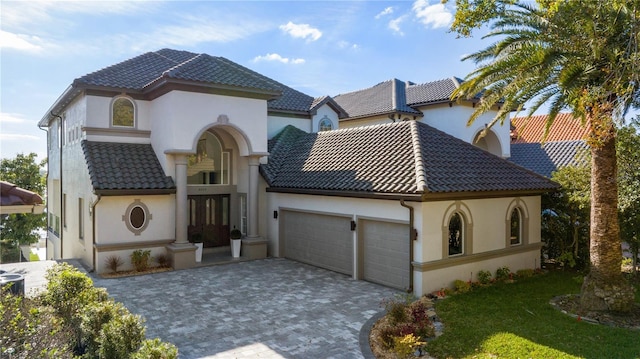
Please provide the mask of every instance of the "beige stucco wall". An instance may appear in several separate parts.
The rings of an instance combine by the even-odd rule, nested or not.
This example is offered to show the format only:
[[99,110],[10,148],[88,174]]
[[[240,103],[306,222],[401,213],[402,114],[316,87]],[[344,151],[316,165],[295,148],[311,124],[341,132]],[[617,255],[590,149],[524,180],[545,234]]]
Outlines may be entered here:
[[[151,142],[163,168],[168,175],[174,175],[174,166],[172,158],[164,153],[169,150],[191,151],[195,153],[197,141],[201,133],[212,127],[221,126],[233,137],[239,148],[239,153],[242,157],[252,153],[267,153],[267,102],[262,100],[179,91],[172,91],[152,101],[150,108],[150,115],[153,120],[151,124]],[[229,123],[219,123],[225,115]]]
[[[422,227],[418,229],[422,253],[414,255],[417,266],[425,266],[427,269],[419,274],[422,278],[417,285],[423,293],[450,286],[455,279],[468,280],[472,275],[474,280],[479,270],[488,270],[495,274],[496,268],[507,265],[514,272],[519,269],[539,267],[540,250],[536,243],[540,243],[540,219],[541,207],[540,196],[528,196],[450,201],[422,202],[423,216]],[[462,255],[448,258],[446,236],[449,218],[456,211],[461,212],[465,218],[467,226],[471,226],[469,251]],[[516,205],[520,208],[527,223],[524,227],[527,231],[523,235],[523,244],[512,246],[507,242],[510,213]],[[468,258],[473,258],[472,263],[468,263]],[[429,268],[444,267],[435,269]]]
[[[130,253],[138,247],[144,247],[146,243],[152,243],[160,241],[173,241],[175,237],[175,195],[157,195],[137,196],[103,196],[96,205],[94,211],[96,218],[96,245],[102,248],[96,254],[96,261],[95,266],[98,273],[105,271],[105,259],[112,255],[120,256],[125,264],[130,265]],[[137,235],[127,228],[125,215],[129,206],[138,200],[147,207],[150,216],[147,227]],[[160,253],[164,253],[164,245],[156,247],[150,247],[154,256]]]

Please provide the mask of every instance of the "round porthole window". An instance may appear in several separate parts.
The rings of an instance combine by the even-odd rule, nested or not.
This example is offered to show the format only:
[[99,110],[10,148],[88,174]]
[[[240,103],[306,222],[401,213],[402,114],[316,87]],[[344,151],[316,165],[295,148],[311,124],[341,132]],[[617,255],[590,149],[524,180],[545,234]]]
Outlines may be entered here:
[[130,214],[129,219],[131,224],[133,228],[140,229],[145,223],[145,213],[143,209],[139,206],[133,208]]
[[122,219],[125,223],[128,229],[136,235],[140,235],[141,232],[145,230],[148,224],[152,217],[147,206],[138,199],[136,199],[133,203],[129,205],[126,211],[125,215],[122,216]]

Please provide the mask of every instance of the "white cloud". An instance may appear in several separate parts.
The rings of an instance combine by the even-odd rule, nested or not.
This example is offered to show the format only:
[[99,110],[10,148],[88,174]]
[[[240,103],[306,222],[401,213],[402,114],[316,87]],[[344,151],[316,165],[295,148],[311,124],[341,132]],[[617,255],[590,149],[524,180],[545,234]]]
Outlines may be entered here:
[[305,39],[308,41],[316,41],[322,36],[322,32],[316,28],[312,28],[309,24],[296,24],[289,22],[285,25],[280,25],[279,27],[281,30],[295,38],[300,38]]
[[349,41],[341,40],[343,41],[339,41],[337,44],[340,49],[345,49],[358,50],[360,49],[360,45],[353,43],[347,42]]
[[5,49],[12,49],[29,52],[39,52],[43,50],[43,48],[40,44],[43,42],[39,37],[21,34],[17,34],[1,30],[0,29],[0,48]]
[[28,120],[24,118],[24,115],[18,113],[14,113],[0,112],[0,123],[5,124],[9,123],[16,124],[24,123],[28,121]]
[[439,28],[447,27],[453,22],[453,15],[450,9],[440,2],[432,5],[426,0],[416,0],[414,3],[412,8],[417,18],[426,26],[434,29]]
[[269,62],[273,61],[280,62],[286,64],[301,64],[305,63],[305,60],[300,58],[294,59],[286,58],[276,53],[268,53],[267,55],[254,57],[253,62],[269,61]]
[[41,139],[37,136],[25,134],[14,134],[4,133],[4,132],[0,134],[0,139],[3,141],[14,141],[33,140],[37,140]]
[[375,19],[378,19],[382,17],[393,13],[394,10],[393,7],[388,7],[386,8],[375,16]]
[[400,27],[401,23],[406,19],[406,14],[402,16],[397,18],[390,21],[389,20],[388,26],[391,30],[397,34],[402,35],[404,35]]

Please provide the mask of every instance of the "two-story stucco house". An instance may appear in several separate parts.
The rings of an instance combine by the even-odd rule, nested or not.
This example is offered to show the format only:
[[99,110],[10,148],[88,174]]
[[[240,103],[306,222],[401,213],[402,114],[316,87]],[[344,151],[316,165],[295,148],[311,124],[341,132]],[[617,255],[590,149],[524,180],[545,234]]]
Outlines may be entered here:
[[38,124],[48,130],[49,171],[48,178],[48,258],[80,258],[87,267],[103,273],[109,255],[126,259],[134,249],[152,249],[153,255],[169,254],[176,269],[196,266],[194,241],[203,241],[205,254],[229,250],[229,231],[235,226],[244,234],[242,256],[250,258],[269,256],[289,258],[397,288],[409,288],[418,294],[449,286],[454,279],[468,279],[480,270],[492,270],[505,265],[514,270],[540,266],[540,194],[556,188],[555,183],[503,159],[509,156],[509,124],[492,128],[478,141],[491,116],[466,127],[474,102],[450,102],[449,97],[458,82],[456,78],[418,85],[393,79],[368,89],[336,96],[311,97],[224,58],[178,50],[166,49],[150,52],[75,79]]

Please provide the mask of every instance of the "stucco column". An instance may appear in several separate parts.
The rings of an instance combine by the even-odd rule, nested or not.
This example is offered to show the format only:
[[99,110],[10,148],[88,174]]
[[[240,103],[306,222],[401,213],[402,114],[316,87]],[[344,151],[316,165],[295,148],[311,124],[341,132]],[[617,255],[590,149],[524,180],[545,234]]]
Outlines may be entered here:
[[189,244],[187,231],[188,221],[188,209],[187,186],[187,154],[174,154],[175,166],[176,201],[175,237],[176,236],[175,244],[179,245],[182,244]]
[[248,223],[247,234],[247,238],[255,238],[259,236],[258,231],[258,192],[259,160],[260,156],[251,156],[248,158],[249,166],[249,183],[247,199],[247,219]]

